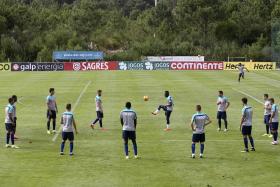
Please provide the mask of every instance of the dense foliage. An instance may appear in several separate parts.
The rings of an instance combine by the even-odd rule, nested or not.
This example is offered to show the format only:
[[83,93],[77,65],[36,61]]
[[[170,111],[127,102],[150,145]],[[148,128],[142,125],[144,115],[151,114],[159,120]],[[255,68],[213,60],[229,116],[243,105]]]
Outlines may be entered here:
[[106,59],[123,60],[137,60],[144,56],[151,55],[205,55],[208,60],[226,60],[228,56],[233,57],[244,57],[255,60],[270,60],[273,53],[280,49],[280,0],[158,0],[158,6],[154,7],[154,0],[31,0],[0,0],[0,61],[52,61],[52,50],[101,50],[106,52]]

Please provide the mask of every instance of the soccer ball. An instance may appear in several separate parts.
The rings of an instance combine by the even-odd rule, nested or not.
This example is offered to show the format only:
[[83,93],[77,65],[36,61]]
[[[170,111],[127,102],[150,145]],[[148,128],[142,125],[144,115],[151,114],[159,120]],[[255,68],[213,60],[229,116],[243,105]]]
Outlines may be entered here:
[[148,101],[149,99],[149,97],[147,96],[145,96],[143,97],[144,101]]

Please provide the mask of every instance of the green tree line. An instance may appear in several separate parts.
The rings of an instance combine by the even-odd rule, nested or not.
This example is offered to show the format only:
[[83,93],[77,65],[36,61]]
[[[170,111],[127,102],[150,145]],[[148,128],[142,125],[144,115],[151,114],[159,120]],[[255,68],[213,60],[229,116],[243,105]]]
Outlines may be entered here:
[[229,57],[244,57],[248,59],[265,61],[270,60],[280,54],[280,0],[159,0],[156,8],[153,0],[29,0],[0,0],[0,61],[51,61],[53,50],[100,50],[106,52],[106,60],[137,60],[149,55],[205,55],[207,60],[225,60]]

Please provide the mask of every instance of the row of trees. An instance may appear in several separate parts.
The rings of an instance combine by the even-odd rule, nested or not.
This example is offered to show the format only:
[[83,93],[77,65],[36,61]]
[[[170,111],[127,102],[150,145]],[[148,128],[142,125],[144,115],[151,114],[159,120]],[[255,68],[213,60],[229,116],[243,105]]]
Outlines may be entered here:
[[280,1],[274,0],[158,0],[158,6],[154,7],[154,0],[108,0],[104,1],[96,0],[0,0],[0,61],[51,61],[53,50],[101,50],[106,52],[106,59],[123,60],[137,60],[144,56],[151,55],[205,55],[208,60],[226,60],[228,56],[236,56],[256,60],[273,60],[272,57],[279,58],[280,50]]

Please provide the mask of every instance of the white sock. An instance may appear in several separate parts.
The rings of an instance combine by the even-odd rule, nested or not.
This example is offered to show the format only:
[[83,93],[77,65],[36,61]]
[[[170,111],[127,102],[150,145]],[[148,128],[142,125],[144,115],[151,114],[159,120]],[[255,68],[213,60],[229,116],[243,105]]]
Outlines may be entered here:
[[167,124],[167,128],[170,128],[170,125]]
[[159,110],[157,108],[154,113],[158,114],[159,112]]

